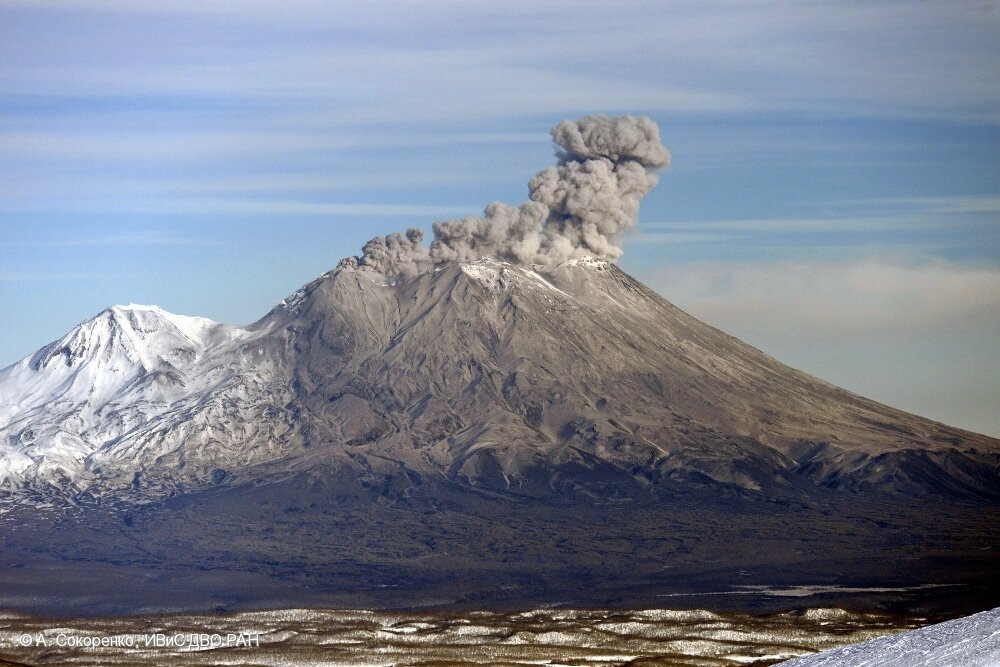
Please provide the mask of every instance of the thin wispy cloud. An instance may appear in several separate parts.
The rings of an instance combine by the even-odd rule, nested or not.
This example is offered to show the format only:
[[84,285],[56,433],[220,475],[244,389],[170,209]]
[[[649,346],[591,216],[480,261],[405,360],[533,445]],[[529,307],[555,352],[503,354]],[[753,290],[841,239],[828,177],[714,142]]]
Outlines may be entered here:
[[[392,203],[365,203],[319,202],[276,199],[268,200],[234,199],[198,199],[163,202],[163,207],[170,213],[196,215],[253,215],[257,214],[335,217],[411,217],[420,216],[430,218],[453,215],[467,215],[477,212],[478,206],[435,205]],[[139,202],[134,210],[144,210],[145,203]]]
[[921,197],[874,199],[856,200],[855,203],[920,208],[932,213],[951,214],[976,213],[1000,213],[1000,196],[986,196]]
[[396,172],[374,171],[367,173],[266,174],[196,179],[187,176],[131,177],[125,175],[112,179],[95,174],[61,174],[44,183],[26,175],[0,182],[1,211],[92,211],[99,201],[111,202],[132,201],[148,197],[157,206],[166,199],[207,197],[300,197],[310,195],[329,198],[332,192],[353,196],[355,191],[381,189],[389,179],[395,186],[416,187],[437,187],[490,182],[487,176],[471,172],[441,171],[418,173],[410,171]]
[[731,232],[743,234],[777,234],[810,232],[841,233],[872,232],[899,229],[924,228],[930,225],[942,225],[941,219],[919,216],[871,216],[869,217],[827,217],[811,218],[720,220],[664,222],[644,222],[640,231],[643,239],[660,234],[699,232],[700,231]]
[[789,333],[790,329],[804,338],[819,335],[857,341],[876,334],[908,335],[913,333],[977,327],[987,322],[996,324],[1000,332],[1000,267],[958,264],[931,257],[896,257],[861,256],[838,261],[700,262],[657,269],[649,277],[667,296],[713,322],[734,329]]
[[25,131],[0,133],[0,150],[10,159],[49,157],[63,159],[126,159],[135,160],[192,159],[200,157],[210,157],[216,160],[294,153],[317,153],[371,151],[383,148],[411,148],[489,144],[538,144],[547,141],[544,133],[460,133],[448,135],[388,135],[384,133],[338,132],[318,128],[311,131],[286,132],[230,131],[179,132],[173,131],[139,130],[100,134],[62,131],[56,132]]
[[[0,241],[0,247],[71,247],[92,248],[122,246],[206,246],[217,245],[218,241],[190,235],[185,235],[163,230],[138,230],[120,231],[115,233],[84,236],[75,236],[56,226],[37,240]],[[30,272],[25,274],[17,273],[9,275],[36,275]],[[65,274],[42,274],[37,275],[46,275],[60,276]]]
[[901,243],[908,234],[946,231],[951,232],[962,229],[976,229],[992,225],[995,221],[991,216],[961,217],[943,215],[962,213],[991,213],[991,209],[987,207],[948,206],[930,207],[927,213],[852,217],[774,218],[659,222],[644,222],[635,234],[637,241],[644,243],[666,242],[685,238],[696,240],[699,235],[705,235],[705,240],[721,240],[737,237],[744,238],[752,236],[771,237],[779,235],[790,239],[798,235],[849,235],[853,236],[895,234]]
[[0,284],[41,283],[79,281],[93,279],[95,275],[86,273],[49,272],[43,271],[0,271]]
[[[571,3],[374,3],[363,13],[340,3],[240,3],[237,7],[213,3],[171,4],[10,3],[6,11],[74,10],[76,32],[66,29],[53,61],[0,66],[0,81],[9,93],[32,95],[217,95],[326,100],[348,119],[367,120],[500,117],[598,108],[715,113],[759,111],[883,117],[946,118],[1000,122],[1000,91],[994,86],[1000,29],[991,6],[937,2],[915,4],[899,0],[873,6],[842,2],[806,5],[792,2],[709,3],[631,3],[627,6]],[[148,31],[141,62],[122,59],[120,51],[136,46],[113,35],[81,59],[79,45],[95,43],[87,29],[109,13],[148,27],[146,12],[160,13],[161,31]],[[217,22],[219,47],[213,51],[200,40],[205,22]],[[335,31],[339,38],[316,43],[316,31]],[[587,49],[587,45],[628,44],[628,49]],[[245,33],[256,33],[263,42],[246,40]]]
[[160,230],[141,230],[138,231],[112,234],[82,238],[62,239],[55,243],[68,246],[198,246],[217,245],[217,241]]
[[[65,212],[120,215],[129,214],[194,217],[215,216],[291,216],[345,218],[370,218],[419,217],[431,221],[453,216],[471,215],[480,211],[481,207],[475,206],[391,203],[345,202],[324,202],[284,199],[235,198],[165,198],[159,199],[68,199],[50,202],[10,203],[8,212]],[[125,243],[155,245],[186,244],[195,242],[184,237],[174,237],[168,234],[150,234],[140,232],[135,234],[115,235],[107,238],[83,239],[72,241],[77,245],[107,245],[111,243]]]

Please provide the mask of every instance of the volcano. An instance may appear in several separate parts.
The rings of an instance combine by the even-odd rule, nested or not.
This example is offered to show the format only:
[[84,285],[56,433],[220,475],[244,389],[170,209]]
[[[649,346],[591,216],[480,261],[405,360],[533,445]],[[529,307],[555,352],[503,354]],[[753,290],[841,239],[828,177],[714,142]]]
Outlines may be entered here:
[[515,208],[495,201],[480,216],[436,223],[429,247],[420,229],[377,237],[249,326],[238,327],[137,305],[111,307],[0,374],[0,596],[9,607],[45,614],[131,614],[140,611],[312,606],[490,608],[546,605],[671,607],[697,605],[747,610],[786,608],[788,598],[810,597],[811,603],[961,613],[996,606],[1000,503],[1000,442],[881,405],[802,373],[682,312],[616,266],[619,236],[638,221],[639,203],[671,160],[654,122],[644,117],[595,115],[553,127],[557,162],[529,181],[529,200]]
[[710,486],[723,495],[772,497],[823,490],[876,491],[913,497],[996,498],[998,441],[932,422],[859,397],[787,366],[682,312],[613,264],[589,258],[568,261],[550,269],[521,267],[489,259],[457,264],[389,285],[377,274],[348,268],[332,271],[303,288],[252,326],[238,328],[142,306],[113,307],[2,373],[4,489],[12,501],[29,491],[80,499],[144,502],[221,485],[232,486],[270,474],[334,466],[384,489],[389,497],[405,498],[417,480],[459,484],[470,490],[528,498],[581,497],[604,500],[672,497],[680,486]]
[[803,373],[687,315],[612,263],[586,256],[549,266],[525,266],[492,259],[448,263],[414,276],[392,278],[347,264],[309,283],[251,326],[235,327],[142,306],[112,307],[0,374],[0,471],[2,475],[0,583],[9,606],[35,611],[96,613],[317,604],[357,606],[497,606],[525,604],[677,604],[727,590],[733,608],[779,604],[770,587],[822,584],[831,600],[840,589],[879,591],[884,604],[937,605],[964,612],[986,604],[984,586],[996,576],[996,510],[1000,504],[1000,442],[881,405]]

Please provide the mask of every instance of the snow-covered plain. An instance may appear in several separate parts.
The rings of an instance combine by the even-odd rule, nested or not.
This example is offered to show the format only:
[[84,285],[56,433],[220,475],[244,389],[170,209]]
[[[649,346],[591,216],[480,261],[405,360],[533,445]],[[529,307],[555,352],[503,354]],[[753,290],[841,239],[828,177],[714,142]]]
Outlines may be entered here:
[[989,611],[903,633],[880,638],[785,662],[783,667],[1000,667],[1000,607]]
[[[112,665],[291,665],[324,667],[417,665],[490,666],[566,665],[598,667],[657,665],[688,667],[763,667],[791,657],[918,626],[922,619],[830,609],[759,616],[719,613],[706,610],[584,610],[543,608],[519,612],[388,612],[357,610],[293,609],[221,614],[179,614],[50,620],[0,613],[0,662],[97,666]],[[118,637],[117,646],[81,646],[81,640]],[[169,643],[146,645],[148,636],[171,638]],[[251,635],[256,640],[245,644],[229,638]],[[219,637],[214,648],[208,639]]]

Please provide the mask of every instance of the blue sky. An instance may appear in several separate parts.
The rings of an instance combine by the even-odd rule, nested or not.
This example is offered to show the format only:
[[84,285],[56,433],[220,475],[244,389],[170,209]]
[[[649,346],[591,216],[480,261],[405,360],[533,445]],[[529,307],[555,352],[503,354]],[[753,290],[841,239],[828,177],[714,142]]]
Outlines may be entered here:
[[118,0],[0,0],[0,366],[24,356],[110,304],[136,302],[235,323],[248,322],[376,234],[477,212],[489,201],[521,202],[530,177],[553,161],[547,129],[560,119],[598,112],[647,114],[658,122],[674,163],[644,202],[638,229],[626,239],[622,266],[692,313],[794,365],[887,403],[961,426],[1000,436],[1000,48],[1000,7],[997,2],[371,2],[126,2]]

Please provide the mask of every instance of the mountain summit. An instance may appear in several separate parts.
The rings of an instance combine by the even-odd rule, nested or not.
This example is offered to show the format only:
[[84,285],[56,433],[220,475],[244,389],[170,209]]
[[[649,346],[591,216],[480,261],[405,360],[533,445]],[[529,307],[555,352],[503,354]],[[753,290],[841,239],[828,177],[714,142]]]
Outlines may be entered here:
[[571,494],[618,497],[670,495],[685,485],[716,485],[727,492],[778,494],[820,488],[878,489],[912,495],[995,496],[998,441],[910,415],[862,398],[783,365],[759,351],[692,318],[608,262],[583,257],[548,267],[525,267],[489,259],[449,264],[431,272],[387,284],[375,273],[344,267],[313,281],[252,326],[238,328],[139,306],[110,308],[28,358],[1,372],[3,488],[16,497],[19,488],[140,500],[252,479],[269,470],[304,470],[319,460],[366,478],[433,478],[492,492],[537,497]]

